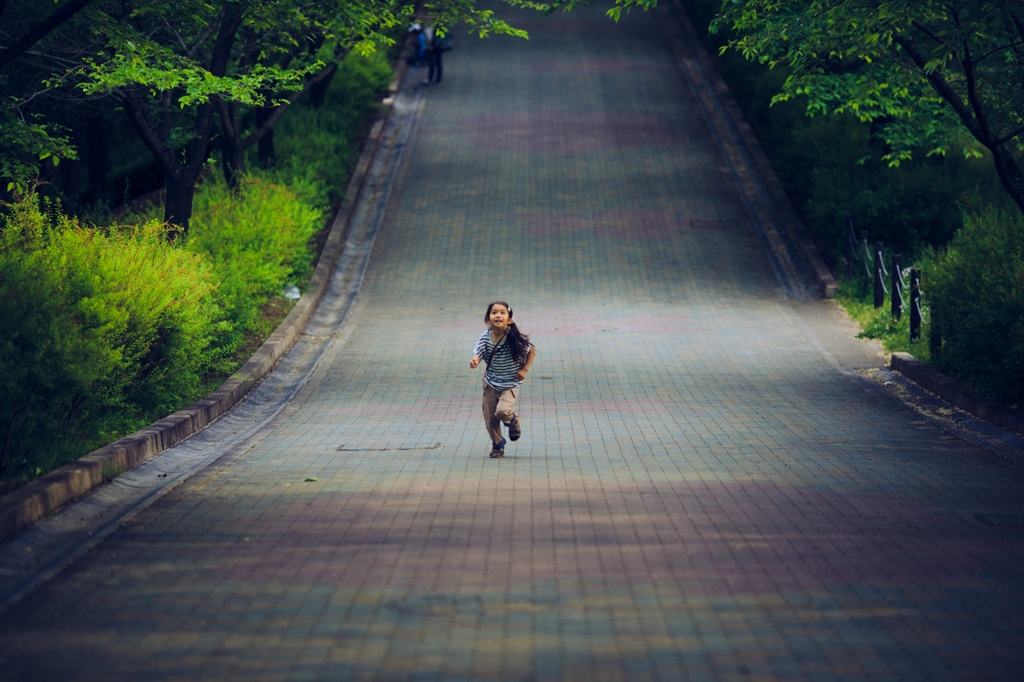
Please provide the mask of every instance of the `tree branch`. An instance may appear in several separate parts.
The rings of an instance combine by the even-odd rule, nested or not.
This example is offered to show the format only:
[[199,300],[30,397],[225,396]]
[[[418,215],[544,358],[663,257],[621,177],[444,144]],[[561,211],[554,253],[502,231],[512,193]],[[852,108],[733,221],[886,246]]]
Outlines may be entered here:
[[[51,31],[88,5],[93,0],[71,0],[62,6],[48,17],[38,24],[20,39],[0,53],[0,69],[41,39]],[[1,14],[4,7],[0,7]]]
[[1009,49],[1014,50],[1024,44],[1024,42],[1019,41],[1015,41],[993,49],[977,58],[972,61],[972,66],[980,63],[993,54]]
[[924,23],[914,18],[911,23],[917,28],[935,41],[937,43],[952,48],[953,46],[940,36]]
[[974,113],[975,118],[985,138],[981,141],[988,146],[985,140],[991,140],[993,135],[988,123],[987,117],[985,113],[983,105],[978,95],[974,66],[971,57],[970,49],[966,42],[964,42],[964,59],[961,61],[967,81],[967,96]]
[[[971,111],[942,75],[936,71],[924,74],[925,78],[940,97],[950,105],[960,118],[962,122],[975,138],[987,146],[980,128]],[[894,39],[911,58],[914,63],[923,71],[927,61],[925,57],[910,40],[900,35],[895,35]]]
[[1014,25],[1020,36],[1023,41],[1024,39],[1024,24],[1018,17],[1015,13],[1011,12],[1009,14]]
[[146,103],[140,100],[135,93],[125,90],[120,90],[113,92],[115,97],[121,104],[133,128],[156,159],[165,173],[170,174],[174,173],[178,165],[174,155],[161,138],[159,133],[160,125],[152,115]]
[[[1024,25],[1014,12],[1010,12],[1008,13],[1015,28],[1019,36],[1024,40]],[[1013,51],[1018,63],[1018,67],[1024,66],[1024,52],[1019,47],[1015,47]],[[1020,85],[1024,86],[1024,77]],[[1008,31],[1009,32],[1012,36],[1012,31]]]
[[203,44],[212,36],[216,26],[215,22],[211,22],[210,26],[206,30],[196,41],[191,49],[187,50],[186,58],[192,60],[195,58],[196,54]]
[[[223,77],[226,73],[232,47],[249,2],[226,3],[218,34],[211,57],[209,68],[210,73],[217,77]],[[186,155],[186,166],[190,175],[197,177],[204,163],[215,111],[218,105],[209,101],[198,106],[193,129],[194,134],[188,145]]]
[[162,92],[159,109],[161,117],[159,123],[158,134],[161,140],[165,143],[170,139],[171,124],[170,123],[170,115],[173,91],[168,89]]
[[217,97],[217,102],[221,124],[224,129],[225,135],[229,137],[235,137],[238,135],[235,124],[235,120],[229,107],[227,102],[221,97]]
[[184,52],[188,53],[188,48],[179,32],[165,19],[163,22],[164,25],[176,39],[179,45]]
[[294,92],[286,99],[288,105],[279,105],[270,115],[258,129],[243,139],[240,145],[241,149],[245,149],[256,143],[260,139],[270,132],[273,126],[287,110],[291,104],[295,103],[304,94],[337,70],[339,64],[335,63],[304,83],[302,90]]
[[1024,133],[1024,126],[1021,127],[1000,139],[995,141],[994,145],[1002,145],[1010,141],[1016,137]]

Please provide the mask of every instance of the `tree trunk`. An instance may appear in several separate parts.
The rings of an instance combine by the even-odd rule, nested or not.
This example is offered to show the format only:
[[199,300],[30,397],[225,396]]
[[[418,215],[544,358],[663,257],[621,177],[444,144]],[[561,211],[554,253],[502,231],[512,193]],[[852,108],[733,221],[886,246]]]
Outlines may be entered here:
[[235,138],[225,136],[222,140],[221,148],[223,157],[223,173],[226,184],[231,188],[236,188],[241,178],[246,172],[244,157],[243,153]]
[[106,177],[110,170],[111,166],[106,134],[106,127],[103,120],[99,118],[92,118],[87,121],[86,136],[86,158],[88,174],[88,197],[97,198],[104,191],[106,184]]
[[1024,215],[1024,175],[1013,157],[1003,144],[991,149],[997,172],[1004,188],[1011,196],[1018,206],[1020,210]]
[[[160,123],[153,115],[141,89],[120,90],[119,99],[131,124],[154,156],[164,173],[166,186],[165,221],[175,227],[167,234],[172,240],[180,234],[187,235],[192,209],[194,188],[207,158],[217,104],[211,100],[197,106],[191,138],[183,150],[171,149],[159,135]],[[231,50],[248,2],[235,3],[226,3],[221,24],[210,61],[209,72],[220,78],[226,73]]]
[[322,106],[324,102],[326,94],[330,84],[338,69],[337,62],[328,67],[328,73],[311,88],[309,95],[309,99],[310,103],[313,108],[318,108]]
[[[271,127],[258,141],[258,153],[259,163],[262,168],[272,168],[276,161],[276,153],[274,143],[274,132]],[[274,107],[258,107],[255,112],[257,129],[261,128],[271,116]]]
[[193,176],[180,166],[176,172],[168,174],[165,181],[166,188],[164,221],[173,227],[168,233],[169,239],[173,240],[180,234],[186,237],[193,209],[193,203],[194,191],[197,178]]
[[73,126],[72,131],[72,141],[79,152],[77,159],[64,159],[57,168],[61,191],[66,200],[77,203],[81,188],[81,175],[82,163],[81,159],[85,151],[86,146],[85,141],[86,137],[85,130],[80,126]]
[[239,103],[226,103],[222,101],[219,105],[219,114],[222,135],[221,146],[223,158],[223,173],[227,185],[232,188],[236,188],[240,179],[246,173],[245,164],[239,129]]

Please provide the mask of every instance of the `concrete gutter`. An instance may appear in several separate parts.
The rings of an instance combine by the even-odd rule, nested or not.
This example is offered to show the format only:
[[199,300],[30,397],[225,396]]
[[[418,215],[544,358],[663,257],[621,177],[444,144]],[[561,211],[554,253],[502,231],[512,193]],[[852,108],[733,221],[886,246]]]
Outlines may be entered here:
[[992,425],[1024,435],[1024,413],[981,397],[945,375],[926,365],[908,353],[899,352],[892,355],[890,367],[928,391],[936,395],[946,402]]
[[404,60],[400,60],[382,112],[372,126],[342,201],[336,213],[307,290],[283,321],[246,364],[220,386],[204,398],[151,425],[80,458],[0,498],[0,541],[8,538],[47,515],[89,492],[104,482],[104,469],[122,472],[133,468],[208,426],[241,401],[277,364],[303,332],[328,289],[339,255],[343,249],[356,207],[363,192],[372,162],[381,146],[394,99],[407,70]]
[[[798,255],[819,295],[825,298],[833,298],[838,292],[838,285],[785,192],[783,186],[733,95],[719,73],[717,67],[690,21],[684,5],[680,0],[668,0],[666,10],[677,23],[682,39],[678,47],[685,55],[686,67],[692,80],[704,82],[713,92],[717,100],[715,109],[719,109],[726,120],[726,124],[739,140],[745,153],[739,167],[750,165],[759,182],[754,192],[766,194],[770,204],[774,209],[774,215],[766,216],[763,221],[768,228],[776,224],[784,231],[792,248]],[[764,203],[755,199],[754,204]]]

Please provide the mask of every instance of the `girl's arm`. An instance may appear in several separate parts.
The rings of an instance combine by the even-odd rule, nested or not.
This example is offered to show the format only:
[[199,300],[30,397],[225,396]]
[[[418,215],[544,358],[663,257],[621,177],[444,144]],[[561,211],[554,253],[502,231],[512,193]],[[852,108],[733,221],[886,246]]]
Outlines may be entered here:
[[534,360],[535,354],[535,350],[532,346],[529,350],[527,359],[523,366],[516,374],[516,380],[521,381],[525,379],[526,374],[529,370]]
[[470,368],[475,369],[479,364],[481,360],[481,353],[486,350],[485,338],[489,336],[489,330],[483,333],[474,348],[472,359],[470,361]]

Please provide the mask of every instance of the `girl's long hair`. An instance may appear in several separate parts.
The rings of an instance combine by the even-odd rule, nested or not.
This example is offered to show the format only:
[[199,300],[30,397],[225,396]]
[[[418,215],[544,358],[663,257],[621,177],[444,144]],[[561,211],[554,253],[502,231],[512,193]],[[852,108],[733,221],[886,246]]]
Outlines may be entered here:
[[513,315],[512,309],[505,301],[496,301],[489,304],[484,316],[484,320],[489,326],[489,316],[494,305],[503,305],[508,310],[510,322],[506,337],[506,343],[511,349],[512,357],[514,361],[520,364],[525,364],[528,356],[531,345],[528,335],[522,333],[514,322],[511,322]]

